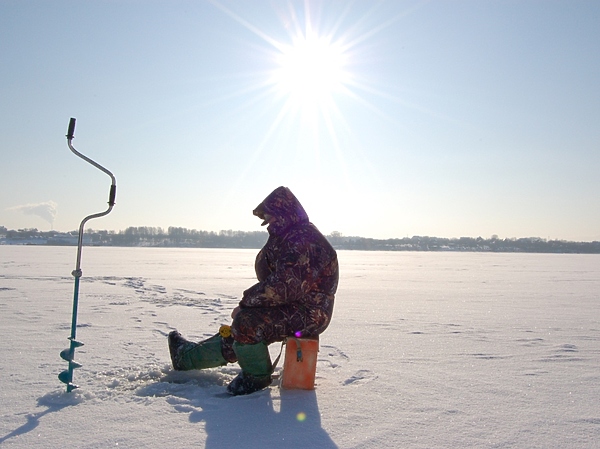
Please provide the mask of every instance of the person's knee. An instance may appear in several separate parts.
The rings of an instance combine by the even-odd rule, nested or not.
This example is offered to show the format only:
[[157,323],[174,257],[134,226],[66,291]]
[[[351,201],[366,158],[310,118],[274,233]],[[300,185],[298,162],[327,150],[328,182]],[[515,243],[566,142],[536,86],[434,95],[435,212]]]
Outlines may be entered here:
[[232,334],[235,341],[245,344],[253,344],[261,342],[263,338],[260,324],[262,320],[258,317],[249,309],[241,309],[234,318],[231,326]]

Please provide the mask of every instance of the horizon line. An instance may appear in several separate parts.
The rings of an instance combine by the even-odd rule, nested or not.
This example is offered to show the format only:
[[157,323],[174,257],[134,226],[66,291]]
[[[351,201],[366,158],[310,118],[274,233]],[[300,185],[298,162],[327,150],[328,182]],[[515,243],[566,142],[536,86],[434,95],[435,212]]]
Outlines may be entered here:
[[[459,237],[447,237],[428,235],[420,235],[416,234],[412,236],[379,238],[354,235],[344,235],[342,232],[333,230],[328,234],[322,234],[328,237],[351,238],[378,240],[397,240],[419,238],[432,238],[452,240],[458,240],[463,238],[489,240],[508,240],[531,239],[539,239],[548,242],[554,241],[558,242],[579,243],[595,243],[600,241],[600,239],[588,240],[571,240],[556,238],[544,238],[539,236],[505,237],[501,237],[497,234],[493,234],[489,237],[483,237],[480,235],[476,237],[463,235]],[[131,228],[137,229],[142,228],[159,229],[167,232],[169,228],[177,228],[192,231],[213,233],[228,232],[236,232],[247,233],[262,232],[267,233],[267,231],[262,229],[253,231],[248,231],[228,229],[222,229],[218,231],[205,230],[178,226],[170,226],[166,228],[159,226],[129,226],[124,229],[119,230],[97,229],[89,228],[83,233],[100,232],[108,232],[119,233]],[[60,233],[74,233],[78,234],[78,230],[62,231],[53,229],[46,231],[40,230],[37,228],[31,228],[9,229],[0,224],[0,229],[4,228],[7,232],[11,231],[15,232],[33,231],[43,233],[53,232]]]

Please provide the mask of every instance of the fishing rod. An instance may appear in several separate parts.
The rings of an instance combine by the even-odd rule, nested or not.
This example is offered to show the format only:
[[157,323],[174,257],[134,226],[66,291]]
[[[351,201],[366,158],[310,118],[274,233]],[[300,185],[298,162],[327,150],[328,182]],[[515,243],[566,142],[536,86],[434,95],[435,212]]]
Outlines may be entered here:
[[68,369],[61,372],[58,376],[59,380],[67,385],[67,392],[70,392],[79,387],[73,383],[73,370],[83,365],[74,360],[75,349],[84,344],[76,340],[77,314],[78,308],[79,282],[82,275],[81,264],[81,256],[83,241],[84,227],[88,220],[104,216],[110,213],[115,203],[116,195],[116,178],[110,171],[86,156],[77,151],[72,144],[75,129],[76,119],[70,118],[67,135],[66,135],[68,147],[74,154],[110,176],[111,182],[108,204],[108,208],[104,211],[86,216],[81,222],[79,227],[78,244],[76,266],[72,273],[75,279],[71,329],[71,333],[69,337],[70,343],[69,347],[60,352],[60,357],[69,363]]

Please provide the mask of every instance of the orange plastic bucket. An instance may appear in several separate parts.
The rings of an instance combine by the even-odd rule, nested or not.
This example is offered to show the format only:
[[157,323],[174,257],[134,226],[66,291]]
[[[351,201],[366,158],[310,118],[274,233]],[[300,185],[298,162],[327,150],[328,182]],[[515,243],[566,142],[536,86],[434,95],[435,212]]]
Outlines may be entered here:
[[291,338],[287,339],[283,371],[282,376],[281,387],[285,389],[303,389],[310,390],[314,389],[315,378],[316,372],[317,356],[319,348],[319,337],[314,338]]

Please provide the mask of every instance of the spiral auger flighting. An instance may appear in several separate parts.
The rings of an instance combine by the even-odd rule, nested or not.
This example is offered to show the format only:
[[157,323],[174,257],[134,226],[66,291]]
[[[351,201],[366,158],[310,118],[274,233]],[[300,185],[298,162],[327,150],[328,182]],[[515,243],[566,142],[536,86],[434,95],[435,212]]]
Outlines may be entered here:
[[111,178],[111,183],[107,210],[87,216],[81,221],[79,230],[76,267],[72,274],[75,279],[71,329],[71,333],[69,337],[70,343],[69,347],[60,352],[60,357],[69,363],[67,370],[61,372],[58,376],[59,380],[67,385],[67,393],[79,387],[73,381],[73,370],[82,366],[82,365],[74,360],[75,349],[84,344],[76,340],[77,316],[78,306],[79,284],[82,275],[81,264],[81,253],[83,240],[84,226],[89,220],[107,215],[112,209],[115,203],[116,195],[116,179],[111,172],[94,161],[79,152],[73,147],[72,142],[74,134],[76,119],[71,117],[69,124],[67,138],[67,142],[70,149],[74,154],[105,173]]

